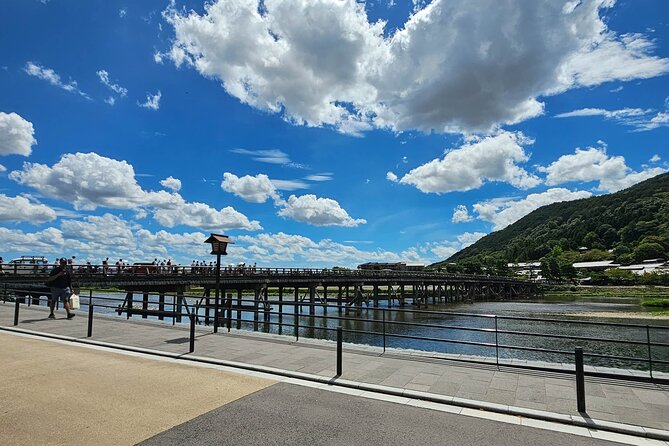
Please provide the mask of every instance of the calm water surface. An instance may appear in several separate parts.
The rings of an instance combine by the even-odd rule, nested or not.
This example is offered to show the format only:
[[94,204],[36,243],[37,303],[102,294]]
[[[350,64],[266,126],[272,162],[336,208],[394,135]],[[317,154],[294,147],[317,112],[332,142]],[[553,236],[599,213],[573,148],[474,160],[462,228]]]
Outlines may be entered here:
[[[325,314],[322,307],[317,307],[314,317],[303,314],[299,317],[299,337],[335,339],[335,329],[340,324],[344,329],[344,342],[433,352],[482,356],[494,360],[498,355],[500,360],[521,359],[573,363],[573,351],[576,346],[584,347],[584,352],[616,356],[620,358],[586,357],[586,364],[646,370],[650,367],[647,341],[669,344],[669,321],[650,318],[602,318],[592,313],[648,313],[637,298],[602,298],[549,298],[529,300],[477,302],[470,304],[448,304],[430,305],[428,311],[417,311],[411,306],[387,308],[383,303],[378,309],[363,306],[360,312],[340,313],[331,306]],[[280,316],[278,302],[273,302],[268,325],[260,315],[258,331],[295,336],[294,305],[284,304]],[[542,321],[536,319],[557,319],[569,321],[588,321],[617,324],[634,324],[638,327],[624,327],[602,324],[593,325]],[[669,360],[669,347],[653,346],[650,352],[652,360]],[[94,298],[97,312],[116,314],[112,308],[102,308],[101,305],[117,306],[120,302],[109,302]],[[253,315],[249,312],[243,312],[240,327],[246,330],[254,330]],[[545,337],[503,332],[516,332],[557,335],[568,338]],[[669,366],[653,362],[653,370],[669,372]],[[567,353],[560,353],[515,349],[510,347],[563,351]],[[157,310],[158,296],[151,295],[149,307]],[[571,337],[601,338],[610,341],[575,340]],[[125,294],[107,293],[107,297],[125,299]],[[616,343],[615,341],[638,341],[640,345]],[[233,311],[232,328],[237,326],[237,313]],[[487,343],[491,346],[470,345],[466,342]],[[84,295],[81,308],[86,309],[88,299]],[[141,305],[141,296],[135,296],[135,306]],[[189,305],[195,304],[198,299],[188,298]],[[171,304],[173,297],[167,296],[166,301]],[[637,362],[621,358],[639,358]],[[491,331],[482,332],[471,329],[487,329]],[[304,307],[301,312],[308,313],[308,308]],[[279,319],[285,325],[279,328]],[[202,308],[198,315],[205,316]]]

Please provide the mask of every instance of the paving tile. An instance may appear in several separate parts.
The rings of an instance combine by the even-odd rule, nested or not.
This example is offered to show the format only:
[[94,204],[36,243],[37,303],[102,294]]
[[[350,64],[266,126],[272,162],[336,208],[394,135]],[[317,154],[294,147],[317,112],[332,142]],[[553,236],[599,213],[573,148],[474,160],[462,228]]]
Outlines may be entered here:
[[[402,353],[397,351],[385,357],[379,349],[360,346],[347,346],[344,353],[344,377],[350,381],[432,393],[439,395],[566,414],[576,414],[574,376],[535,371],[508,369],[497,370],[494,366],[459,363],[437,359],[440,354],[415,355],[412,360],[397,356]],[[304,338],[296,343],[293,337],[234,330],[228,334],[226,330],[214,335],[211,327],[197,326],[195,355],[286,370],[299,371],[329,379],[334,375],[334,344]],[[587,409],[592,418],[669,430],[669,386],[662,386],[588,378],[586,383]],[[188,326],[184,324],[173,325],[135,318],[130,320],[96,315],[93,340],[159,350],[176,354],[188,353]],[[46,308],[22,308],[20,328],[82,338],[86,331],[86,318],[83,314],[71,321],[61,318],[54,321],[46,319]],[[13,324],[13,306],[0,303],[0,324],[9,325]],[[409,400],[398,397],[395,401],[404,402]]]
[[531,387],[518,387],[516,391],[516,400],[531,401],[541,403],[543,403],[547,401],[545,389],[541,388]]
[[516,395],[514,391],[502,390],[494,389],[490,388],[484,396],[485,400],[491,402],[508,405],[513,405],[516,400]]

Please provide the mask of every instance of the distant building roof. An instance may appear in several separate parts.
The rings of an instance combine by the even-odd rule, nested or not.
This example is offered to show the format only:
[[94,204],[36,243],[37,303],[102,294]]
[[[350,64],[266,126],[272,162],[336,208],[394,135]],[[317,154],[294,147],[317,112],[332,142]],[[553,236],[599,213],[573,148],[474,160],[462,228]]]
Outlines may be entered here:
[[611,268],[620,266],[619,264],[615,264],[613,260],[607,260],[603,261],[581,262],[573,263],[573,267],[577,269],[583,269],[604,268]]
[[535,267],[539,267],[541,266],[541,262],[518,262],[516,263],[509,263],[508,262],[507,267],[512,268],[522,268]]

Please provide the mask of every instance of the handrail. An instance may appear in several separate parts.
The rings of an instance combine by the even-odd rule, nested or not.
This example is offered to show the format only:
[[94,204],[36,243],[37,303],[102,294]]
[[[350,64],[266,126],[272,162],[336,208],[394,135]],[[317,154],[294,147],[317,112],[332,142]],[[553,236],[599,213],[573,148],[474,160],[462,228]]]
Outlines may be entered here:
[[[436,271],[394,270],[388,271],[360,269],[326,268],[269,268],[248,266],[226,267],[221,266],[220,272],[222,277],[263,277],[286,276],[317,276],[373,278],[385,278],[404,277],[427,278],[432,277],[462,279],[482,281],[501,281],[517,283],[533,283],[524,279],[513,276],[507,276],[455,273]],[[69,267],[73,274],[83,277],[111,277],[132,275],[141,277],[150,276],[172,277],[185,276],[215,276],[215,266],[159,265],[144,264],[138,265],[116,265],[86,264]],[[51,264],[45,266],[35,265],[12,265],[4,264],[0,271],[0,279],[3,275],[27,277],[46,277],[55,265]]]
[[[603,337],[532,331],[524,331],[499,328],[497,322],[501,320],[513,320],[528,321],[538,324],[548,321],[574,328],[585,321],[531,318],[419,310],[378,308],[384,318],[354,317],[331,314],[305,314],[275,311],[257,304],[263,301],[244,299],[222,297],[220,325],[225,325],[227,312],[227,323],[231,325],[233,311],[237,312],[237,323],[254,324],[254,330],[261,324],[265,327],[273,326],[314,330],[335,331],[333,327],[313,325],[313,321],[327,319],[364,324],[358,329],[345,328],[344,332],[383,337],[384,352],[387,338],[408,339],[495,349],[495,356],[499,364],[500,350],[572,355],[574,352],[553,348],[547,348],[536,344],[516,345],[508,343],[511,338],[499,339],[500,335],[545,339],[550,340],[595,343],[584,356],[601,360],[630,361],[648,364],[652,379],[653,365],[669,365],[669,360],[653,357],[652,348],[668,348],[669,344],[662,339],[650,339],[650,328],[668,334],[669,326],[597,322],[597,326],[607,326],[617,333],[622,328],[638,330],[643,328],[647,337],[644,341],[631,338],[618,339],[607,335]],[[164,315],[175,319],[192,315],[196,319],[212,320],[208,311],[214,306],[189,303],[189,299],[201,300],[203,296],[176,295],[173,301],[151,301],[150,296],[156,297],[155,293],[149,293],[147,299],[134,301],[170,308],[168,311],[145,307],[122,308],[97,302],[126,302],[127,298],[95,295],[84,296],[82,307],[93,304],[97,308],[109,308],[120,314],[151,316]],[[494,319],[495,325],[489,328],[395,320],[388,319],[387,314],[425,314],[490,319]],[[605,344],[628,345],[633,348],[647,347],[647,356],[627,356],[608,353]],[[9,288],[5,284],[2,300],[34,299],[35,290]],[[318,303],[271,300],[270,305],[294,306],[310,308],[344,308],[339,306]],[[402,333],[386,328],[394,326],[423,328],[434,330],[430,334]],[[492,337],[490,341],[478,338],[457,338],[451,334],[474,332]],[[253,313],[254,320],[240,319],[242,313]],[[299,319],[313,320],[311,324],[299,323]],[[438,335],[444,330],[448,330],[451,335]],[[373,324],[370,330],[365,328],[366,323]],[[278,321],[271,321],[271,316],[278,316]],[[383,324],[381,332],[375,324]],[[346,309],[358,311],[359,307]],[[183,298],[180,302],[175,301],[177,297]],[[281,322],[286,317],[289,322]],[[258,320],[261,314],[264,320]],[[627,350],[634,353],[638,350]],[[201,310],[206,312],[203,316]]]

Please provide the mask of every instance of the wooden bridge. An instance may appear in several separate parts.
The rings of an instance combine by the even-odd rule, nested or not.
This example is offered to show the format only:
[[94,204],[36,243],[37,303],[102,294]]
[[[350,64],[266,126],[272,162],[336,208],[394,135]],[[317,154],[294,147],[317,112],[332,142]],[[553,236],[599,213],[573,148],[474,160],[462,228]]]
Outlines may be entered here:
[[[431,303],[472,302],[478,300],[507,299],[531,296],[537,293],[536,283],[513,277],[453,274],[440,272],[384,271],[329,269],[230,267],[220,269],[220,300],[215,300],[216,280],[215,268],[205,267],[130,266],[124,267],[87,265],[73,270],[73,283],[80,287],[93,288],[116,288],[126,292],[124,307],[132,309],[132,313],[146,315],[164,313],[163,306],[157,311],[148,309],[149,293],[158,294],[161,304],[166,294],[175,295],[177,306],[176,311],[180,314],[184,294],[194,287],[202,287],[201,301],[208,314],[210,309],[243,309],[243,295],[253,295],[253,309],[270,308],[271,302],[298,304],[308,308],[309,314],[314,314],[316,306],[336,305],[340,309],[361,309],[363,305],[376,307],[384,300],[388,306],[411,304],[416,307],[426,307]],[[0,287],[20,291],[23,296],[36,296],[49,294],[45,283],[49,271],[14,271],[0,275]],[[135,294],[142,295],[142,308],[133,306]]]

